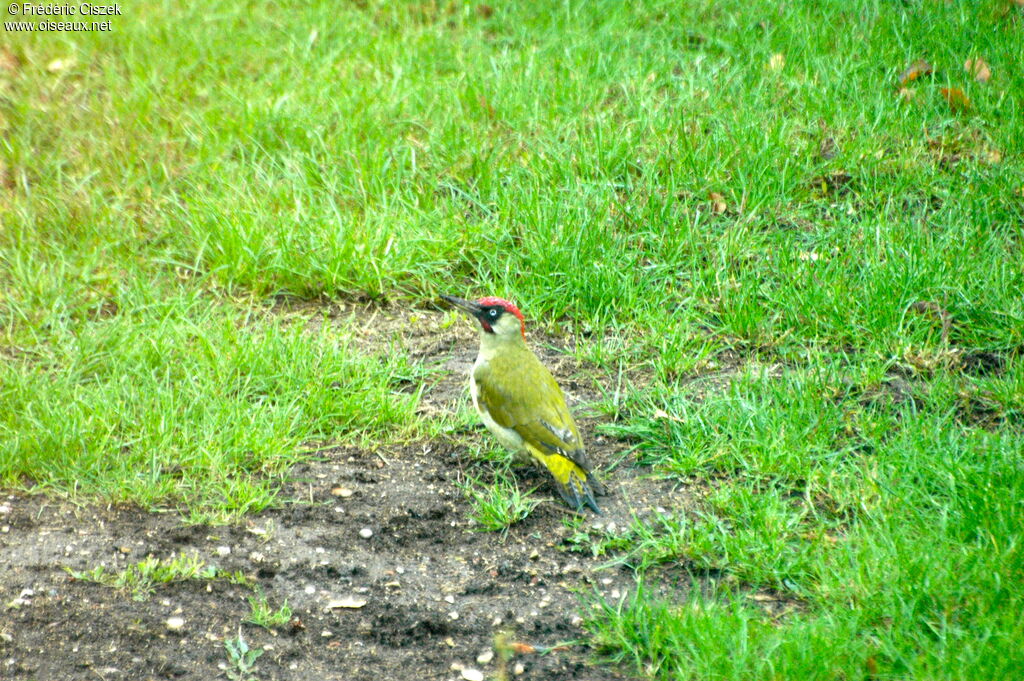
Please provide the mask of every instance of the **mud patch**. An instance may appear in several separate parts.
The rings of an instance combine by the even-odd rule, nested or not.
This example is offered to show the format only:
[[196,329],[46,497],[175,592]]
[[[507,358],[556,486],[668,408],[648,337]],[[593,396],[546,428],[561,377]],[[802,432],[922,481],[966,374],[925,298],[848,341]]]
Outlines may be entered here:
[[[659,506],[671,511],[693,506],[693,494],[648,476],[648,470],[621,464],[605,477],[612,495],[601,499],[605,515],[578,517],[551,495],[544,478],[524,468],[518,472],[521,486],[538,486],[545,501],[505,535],[480,532],[473,524],[458,483],[468,471],[479,474],[489,465],[471,457],[463,439],[489,437],[482,429],[368,451],[355,446],[321,449],[316,460],[293,468],[280,507],[248,517],[243,526],[186,526],[176,513],[147,513],[131,508],[79,507],[38,496],[11,494],[0,500],[0,605],[0,679],[224,679],[225,642],[242,634],[250,646],[264,651],[251,675],[259,679],[305,680],[460,679],[462,667],[477,668],[490,680],[499,676],[498,657],[478,663],[502,633],[537,650],[516,656],[507,664],[508,678],[594,681],[628,677],[614,668],[593,666],[580,626],[581,598],[598,592],[611,601],[628,597],[635,584],[632,570],[603,566],[603,559],[567,550],[574,522],[624,525]],[[476,354],[476,336],[467,324],[445,322],[443,313],[417,311],[373,317],[360,312],[354,325],[349,313],[306,307],[286,312],[311,327],[326,321],[371,347],[405,353],[431,370],[420,407],[426,415],[454,413],[466,398],[466,374]],[[183,552],[227,572],[240,571],[252,579],[253,587],[216,579],[177,582],[156,587],[146,600],[69,575],[101,566],[117,572],[152,555],[166,560]],[[594,462],[603,468],[627,459],[626,444],[595,434],[598,419],[581,407],[602,397],[600,379],[565,352],[557,339],[540,337],[530,341],[567,392]],[[272,631],[246,623],[257,588],[275,609],[286,602],[293,612],[291,622]],[[366,602],[359,608],[329,607],[345,599]],[[171,617],[185,620],[180,627],[167,626]],[[679,580],[680,598],[689,580]]]
[[[6,567],[0,580],[0,600],[9,606],[3,613],[0,670],[4,678],[117,679],[213,679],[227,660],[223,642],[242,633],[251,646],[263,649],[255,675],[261,679],[456,679],[459,664],[495,674],[494,662],[478,665],[476,658],[491,648],[496,634],[504,631],[542,651],[579,638],[580,593],[599,592],[612,599],[628,595],[634,584],[630,570],[601,568],[600,560],[565,551],[561,541],[572,531],[562,520],[572,514],[557,502],[544,503],[505,535],[475,531],[455,481],[468,463],[457,446],[420,444],[389,452],[387,466],[377,456],[355,448],[333,450],[321,461],[298,467],[285,496],[303,500],[252,516],[243,527],[185,526],[175,514],[149,514],[130,509],[80,509],[29,496],[7,496],[0,543]],[[220,580],[179,582],[158,587],[146,600],[135,601],[126,593],[71,577],[65,570],[122,569],[151,555],[167,559],[182,552],[199,557],[208,564],[249,575],[273,606],[287,602],[293,611],[293,623],[273,632],[248,624],[250,587]],[[591,667],[585,647],[569,646],[551,653],[519,656],[523,679],[624,679],[613,669]],[[624,523],[653,501],[667,505],[668,487],[624,471],[600,521]],[[350,597],[367,601],[360,609],[329,608],[331,601]],[[171,616],[186,620],[179,630],[167,628]]]

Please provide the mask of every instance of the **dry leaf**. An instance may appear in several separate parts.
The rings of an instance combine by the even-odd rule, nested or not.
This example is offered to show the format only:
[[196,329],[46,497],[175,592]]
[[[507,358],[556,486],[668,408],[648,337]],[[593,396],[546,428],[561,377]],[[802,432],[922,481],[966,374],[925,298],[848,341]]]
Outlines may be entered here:
[[494,9],[490,6],[485,4],[477,5],[476,12],[481,18],[487,19],[491,17],[494,13]]
[[73,57],[67,57],[65,58],[61,58],[55,59],[48,63],[46,70],[51,73],[58,73],[72,67],[76,64],[76,59]]
[[941,93],[947,102],[951,110],[955,112],[961,112],[970,108],[971,104],[969,99],[960,88],[953,87],[951,88],[942,88]]
[[992,164],[1000,163],[1002,159],[1002,155],[1000,151],[996,149],[987,149],[984,154],[984,159],[987,163]]
[[771,71],[779,71],[784,67],[785,63],[785,59],[784,55],[780,53],[777,53],[772,55],[768,62],[767,68]]
[[516,654],[531,654],[537,651],[532,645],[526,643],[518,642],[512,642],[509,647]]
[[991,71],[987,63],[980,58],[969,59],[965,62],[964,67],[965,71],[973,76],[978,82],[985,83],[991,78]]
[[709,192],[709,198],[712,203],[712,211],[716,214],[721,214],[725,212],[727,208],[727,205],[724,199],[724,196],[717,192]]
[[923,76],[932,74],[935,71],[930,63],[922,59],[917,59],[909,67],[902,72],[898,78],[899,85],[905,85],[914,81]]

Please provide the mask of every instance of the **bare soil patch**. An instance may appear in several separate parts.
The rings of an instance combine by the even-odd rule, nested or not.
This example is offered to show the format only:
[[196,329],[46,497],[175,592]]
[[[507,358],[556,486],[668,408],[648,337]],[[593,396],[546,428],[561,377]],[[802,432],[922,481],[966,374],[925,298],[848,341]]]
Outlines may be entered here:
[[[461,679],[461,667],[479,669],[487,679],[500,678],[498,658],[478,663],[501,631],[538,651],[516,655],[507,665],[508,678],[588,681],[629,678],[623,671],[593,665],[580,628],[581,595],[597,591],[612,600],[628,596],[635,582],[629,569],[603,568],[602,559],[568,551],[564,539],[572,532],[562,521],[570,512],[553,497],[505,535],[476,531],[457,483],[467,467],[482,467],[456,438],[437,438],[372,451],[340,446],[297,468],[282,494],[282,507],[248,517],[244,525],[223,527],[186,525],[176,513],[147,513],[132,508],[78,507],[38,495],[6,494],[0,498],[0,679],[224,679],[225,641],[242,633],[251,647],[264,649],[253,675],[257,679],[334,679],[343,680]],[[465,375],[476,353],[476,339],[467,324],[443,328],[421,318],[442,314],[418,311],[415,323],[405,313],[370,318],[361,310],[355,332],[368,346],[401,348],[419,361],[442,368],[424,395],[421,407],[427,414],[455,409],[465,397]],[[275,608],[286,601],[293,611],[293,622],[272,632],[245,622],[254,588],[222,580],[186,581],[160,586],[144,601],[105,586],[72,578],[66,570],[121,570],[150,556],[169,558],[184,552],[225,570],[248,574]],[[626,461],[606,476],[612,494],[601,499],[604,516],[585,515],[586,524],[625,524],[659,506],[669,509],[692,506],[696,490],[678,490]],[[547,347],[558,339],[530,339],[568,393],[595,462],[602,467],[621,458],[627,445],[595,434],[597,420],[580,407],[600,396],[594,371]],[[285,311],[315,325],[325,318],[321,310],[306,307]],[[349,598],[366,603],[360,608],[330,608],[330,602]],[[528,470],[521,470],[521,485],[544,483]],[[179,629],[167,627],[174,616],[185,620]],[[459,437],[489,437],[482,429]]]

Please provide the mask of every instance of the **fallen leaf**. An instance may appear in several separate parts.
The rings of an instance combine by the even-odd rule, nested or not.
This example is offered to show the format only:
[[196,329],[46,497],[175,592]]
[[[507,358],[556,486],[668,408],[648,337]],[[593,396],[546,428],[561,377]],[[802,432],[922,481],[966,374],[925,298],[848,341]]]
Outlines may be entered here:
[[365,599],[357,598],[349,595],[348,597],[330,600],[324,608],[324,612],[329,612],[330,610],[342,608],[347,609],[358,609],[364,607],[367,602]]
[[536,648],[529,644],[521,642],[514,642],[510,644],[511,650],[516,654],[531,654],[536,652]]
[[727,208],[727,205],[722,194],[715,192],[710,192],[708,197],[712,203],[712,211],[716,214],[721,214],[725,212]]
[[780,53],[777,53],[772,55],[768,62],[768,69],[771,71],[779,71],[784,67],[785,63],[785,59],[784,55]]
[[481,18],[487,19],[491,17],[494,13],[494,9],[490,6],[485,4],[477,5],[476,12]]
[[51,73],[58,73],[72,67],[76,64],[76,59],[73,57],[67,57],[65,58],[58,58],[53,60],[47,64],[46,70]]
[[916,60],[906,69],[899,75],[898,80],[899,84],[904,86],[909,83],[914,81],[923,76],[932,74],[935,71],[930,63],[922,59]]
[[969,99],[960,88],[953,87],[951,88],[942,88],[941,93],[952,111],[957,112],[965,111],[970,108],[971,104]]
[[978,82],[985,83],[991,78],[991,71],[987,63],[980,58],[969,59],[965,61],[964,67],[965,71],[973,76]]

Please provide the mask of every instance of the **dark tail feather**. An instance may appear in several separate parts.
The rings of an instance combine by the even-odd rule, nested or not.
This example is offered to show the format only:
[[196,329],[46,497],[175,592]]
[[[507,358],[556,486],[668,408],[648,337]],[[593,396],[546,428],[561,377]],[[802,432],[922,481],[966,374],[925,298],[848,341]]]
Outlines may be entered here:
[[574,473],[569,476],[568,484],[563,485],[556,482],[556,489],[565,502],[577,511],[582,511],[585,505],[599,515],[603,514],[595,499],[592,486],[597,489],[599,494],[603,492],[603,488],[595,478],[591,481],[585,480]]

